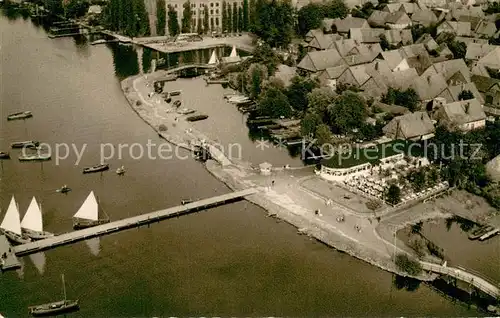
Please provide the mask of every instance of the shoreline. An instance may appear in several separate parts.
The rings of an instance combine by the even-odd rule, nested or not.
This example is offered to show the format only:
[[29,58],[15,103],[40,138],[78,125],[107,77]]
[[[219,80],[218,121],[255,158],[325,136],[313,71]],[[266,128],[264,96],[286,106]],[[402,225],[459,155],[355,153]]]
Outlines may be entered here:
[[[301,206],[289,208],[288,204],[275,200],[273,196],[280,196],[267,186],[254,182],[251,178],[258,178],[257,173],[249,162],[235,162],[226,158],[231,163],[223,165],[209,159],[204,165],[207,171],[214,177],[232,190],[239,190],[250,187],[256,187],[261,191],[245,198],[249,202],[267,211],[269,216],[273,216],[297,228],[301,232],[332,248],[364,261],[381,269],[405,277],[411,277],[423,281],[431,281],[435,279],[436,275],[424,273],[416,277],[403,272],[396,267],[391,253],[387,253],[388,248],[392,251],[395,247],[374,229],[373,233],[365,232],[380,241],[377,246],[367,246],[358,240],[336,228],[336,224],[329,223],[316,217]],[[201,140],[210,141],[203,133],[195,130],[193,126],[182,118],[176,121],[176,113],[158,114],[158,108],[165,106],[148,102],[137,87],[139,81],[146,81],[150,82],[165,75],[167,71],[158,71],[154,73],[136,75],[125,79],[121,83],[121,88],[131,108],[162,138],[172,144],[187,150],[192,151],[191,145]],[[166,125],[167,131],[160,131],[159,125]],[[409,253],[399,247],[397,249],[404,253]]]

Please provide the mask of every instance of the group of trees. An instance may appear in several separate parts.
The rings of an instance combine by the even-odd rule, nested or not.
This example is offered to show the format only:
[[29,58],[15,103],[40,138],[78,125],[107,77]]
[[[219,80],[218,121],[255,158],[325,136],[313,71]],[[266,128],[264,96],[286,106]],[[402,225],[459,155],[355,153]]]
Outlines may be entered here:
[[[279,1],[271,0],[257,0],[251,2],[250,9],[250,31],[251,31],[264,41],[273,47],[283,47],[288,45],[291,41],[293,33],[294,13],[290,0]],[[255,6],[251,5],[255,2]]]
[[415,90],[411,88],[404,90],[397,89],[390,87],[385,95],[382,96],[382,102],[388,104],[392,105],[393,104],[406,107],[412,112],[416,110],[419,102],[419,97]]
[[[248,25],[248,0],[244,0],[243,7],[238,7],[235,1],[233,4],[224,2],[222,4],[222,30],[228,32],[238,32],[247,31]],[[245,17],[244,13],[245,10],[247,13]]]
[[302,36],[306,34],[309,30],[320,28],[323,18],[345,18],[350,11],[342,0],[332,0],[321,3],[311,3],[303,7],[298,11],[297,22],[297,33]]
[[143,0],[110,0],[104,11],[104,21],[106,28],[132,37],[149,35],[150,32],[149,27],[149,20],[145,5]]

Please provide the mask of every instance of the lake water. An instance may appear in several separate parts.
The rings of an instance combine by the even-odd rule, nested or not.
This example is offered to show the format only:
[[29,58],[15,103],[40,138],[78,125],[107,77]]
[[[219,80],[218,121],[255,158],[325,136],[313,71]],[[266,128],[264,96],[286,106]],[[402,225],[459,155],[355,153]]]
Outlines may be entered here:
[[[65,274],[68,298],[78,298],[81,304],[80,311],[71,315],[75,317],[198,315],[247,315],[424,316],[471,316],[479,313],[444,298],[423,284],[413,292],[397,288],[390,274],[297,234],[293,227],[266,217],[266,211],[246,202],[240,202],[191,215],[103,237],[97,241],[79,243],[57,248],[40,255],[22,258],[24,265],[22,270],[0,274],[0,313],[7,317],[25,317],[28,306],[60,299],[62,295],[60,275]],[[141,144],[162,142],[154,131],[132,111],[121,92],[119,79],[139,71],[135,48],[112,45],[93,46],[81,39],[63,38],[50,41],[43,27],[34,24],[28,19],[2,16],[0,20],[1,39],[0,84],[0,150],[7,150],[12,141],[34,139],[52,144],[63,143],[86,149],[80,163],[75,165],[76,155],[71,155],[57,165],[54,160],[43,163],[19,163],[13,150],[13,160],[3,162],[0,168],[0,205],[2,217],[12,195],[16,197],[23,215],[32,197],[36,196],[42,206],[45,230],[57,233],[71,231],[71,218],[91,190],[95,192],[104,211],[114,220],[176,205],[184,198],[204,198],[228,192],[227,187],[209,175],[200,163],[193,160],[135,160],[129,155],[109,160],[112,169],[124,165],[128,171],[123,178],[110,171],[102,174],[82,175],[82,168],[99,162],[100,144]],[[302,164],[282,150],[271,148],[262,153],[249,138],[241,116],[234,107],[221,101],[222,87],[205,87],[200,79],[184,79],[171,84],[174,89],[182,89],[186,107],[197,108],[210,115],[209,120],[195,124],[213,137],[225,142],[237,141],[243,144],[245,159],[255,162],[266,160],[276,164]],[[33,111],[34,118],[24,121],[6,122],[5,115],[24,109]],[[63,184],[68,184],[74,190],[66,196],[54,191]]]

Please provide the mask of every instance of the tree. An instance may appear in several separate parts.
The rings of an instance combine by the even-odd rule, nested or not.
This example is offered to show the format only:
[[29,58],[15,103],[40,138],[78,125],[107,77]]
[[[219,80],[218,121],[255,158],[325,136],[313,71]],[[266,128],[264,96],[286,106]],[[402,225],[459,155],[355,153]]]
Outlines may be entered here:
[[314,136],[315,135],[317,126],[322,123],[321,117],[316,112],[312,111],[308,111],[302,119],[301,122],[301,135],[304,137]]
[[257,0],[256,2],[254,16],[254,22],[251,26],[251,31],[254,33],[264,41],[273,47],[281,47],[286,46],[291,42],[293,30],[293,22],[294,11],[289,0],[277,1]]
[[268,71],[268,75],[270,76],[274,74],[276,70],[278,65],[281,63],[280,58],[275,51],[274,52],[268,44],[264,44],[256,47],[253,52],[253,56],[250,61],[253,63],[257,63],[262,64],[266,66]]
[[222,4],[221,22],[222,32],[226,32],[228,28],[227,21],[227,5],[225,1],[223,1]]
[[71,18],[78,18],[83,16],[88,12],[89,4],[87,1],[77,0],[70,0],[65,7],[66,15],[66,17]]
[[322,148],[323,150],[325,145],[329,145],[331,142],[332,135],[330,129],[327,125],[320,123],[317,127],[314,136],[316,140],[316,145]]
[[189,0],[183,4],[183,12],[182,23],[181,32],[184,33],[190,33],[191,31],[191,23],[192,15],[191,4]]
[[287,98],[283,92],[277,88],[273,87],[270,87],[263,92],[259,97],[258,102],[258,109],[261,114],[269,116],[276,118],[282,117],[290,117],[292,113],[292,110],[289,103]]
[[166,19],[166,7],[165,0],[157,0],[157,18],[156,31],[157,35],[161,36],[165,35]]
[[330,88],[324,87],[319,88],[314,88],[311,92],[307,94],[308,108],[313,111],[319,114],[323,117],[326,116],[328,107],[330,105],[334,102],[335,95]]
[[203,28],[201,14],[200,10],[198,8],[198,12],[197,27],[197,33],[201,35],[202,33],[203,35]]
[[475,98],[473,94],[470,90],[463,90],[459,93],[458,98],[460,100],[466,100],[473,99]]
[[448,47],[453,54],[454,58],[457,59],[464,59],[466,54],[467,49],[467,45],[464,42],[456,41],[455,40],[449,43],[448,42]]
[[396,255],[395,262],[396,265],[400,270],[405,272],[413,276],[417,276],[418,275],[422,272],[422,268],[419,262],[416,260],[410,258],[405,254],[399,253],[401,254]]
[[298,12],[297,20],[298,20],[297,30],[299,35],[303,36],[312,29],[316,29],[320,27],[324,16],[324,10],[322,5],[315,3],[310,3],[305,6],[301,8]]
[[242,7],[239,7],[238,10],[238,32],[242,32],[243,30],[243,12]]
[[242,26],[242,30],[244,31],[248,31],[249,17],[249,5],[248,0],[244,0],[243,3],[243,17],[242,22],[243,22]]
[[313,89],[319,87],[318,82],[304,77],[296,76],[292,78],[291,83],[286,92],[288,98],[290,103],[295,110],[303,111],[307,109],[308,105],[308,101],[307,96]]
[[369,2],[367,2],[361,7],[363,8],[359,8],[359,6],[356,7],[351,10],[351,15],[354,17],[362,18],[364,19],[368,19],[374,10],[375,9],[373,3]]
[[333,105],[329,107],[328,111],[329,113],[329,123],[333,126],[334,130],[340,133],[349,133],[353,128],[357,128],[365,119],[367,115],[367,110],[365,102],[358,94],[348,91],[344,91],[340,97],[336,99]]
[[333,0],[329,2],[326,2],[324,5],[325,18],[340,18],[342,19],[346,17],[349,12],[349,10],[343,0]]
[[230,3],[228,3],[227,6],[227,30],[230,34],[232,32],[233,28],[233,16],[232,7]]
[[179,29],[178,16],[177,12],[172,5],[168,5],[168,26],[169,32],[171,36],[175,36],[175,35],[179,34]]
[[391,184],[393,185],[390,185],[385,194],[385,197],[386,201],[394,205],[400,202],[401,198],[401,190],[397,185]]
[[247,90],[251,98],[256,98],[260,95],[263,81],[267,79],[268,75],[267,66],[260,64],[252,64],[247,71]]
[[209,22],[209,10],[207,5],[205,3],[204,8],[204,18],[203,22],[204,32],[206,34],[208,33],[210,29]]
[[407,179],[410,183],[412,187],[416,192],[420,192],[421,191],[425,188],[426,182],[426,176],[425,172],[421,169],[420,170],[416,170],[412,171],[407,175]]
[[233,2],[232,19],[232,32],[235,33],[237,32],[238,28],[238,10],[237,3],[235,2]]
[[251,31],[253,28],[256,22],[256,17],[255,19],[256,11],[256,0],[249,0],[249,19],[248,24],[247,31]]
[[414,89],[410,88],[404,91],[399,89],[395,89],[390,87],[387,92],[382,98],[382,102],[389,104],[394,104],[406,107],[412,112],[416,110],[418,105],[419,99],[418,95]]
[[[143,0],[110,0],[104,11],[103,19],[107,28],[113,31],[119,32],[132,37],[149,35],[150,32],[149,27],[149,19]],[[49,4],[55,2],[50,0]],[[55,11],[59,6],[55,5],[56,6]]]

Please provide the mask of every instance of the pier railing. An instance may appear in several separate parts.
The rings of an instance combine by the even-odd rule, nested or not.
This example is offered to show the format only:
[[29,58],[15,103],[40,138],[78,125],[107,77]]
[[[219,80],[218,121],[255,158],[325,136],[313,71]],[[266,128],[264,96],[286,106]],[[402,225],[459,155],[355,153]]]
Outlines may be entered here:
[[489,295],[495,298],[500,298],[500,292],[498,283],[490,279],[483,278],[478,275],[473,273],[469,270],[458,268],[449,267],[431,263],[425,262],[420,262],[424,270],[432,272],[450,276],[470,284]]

